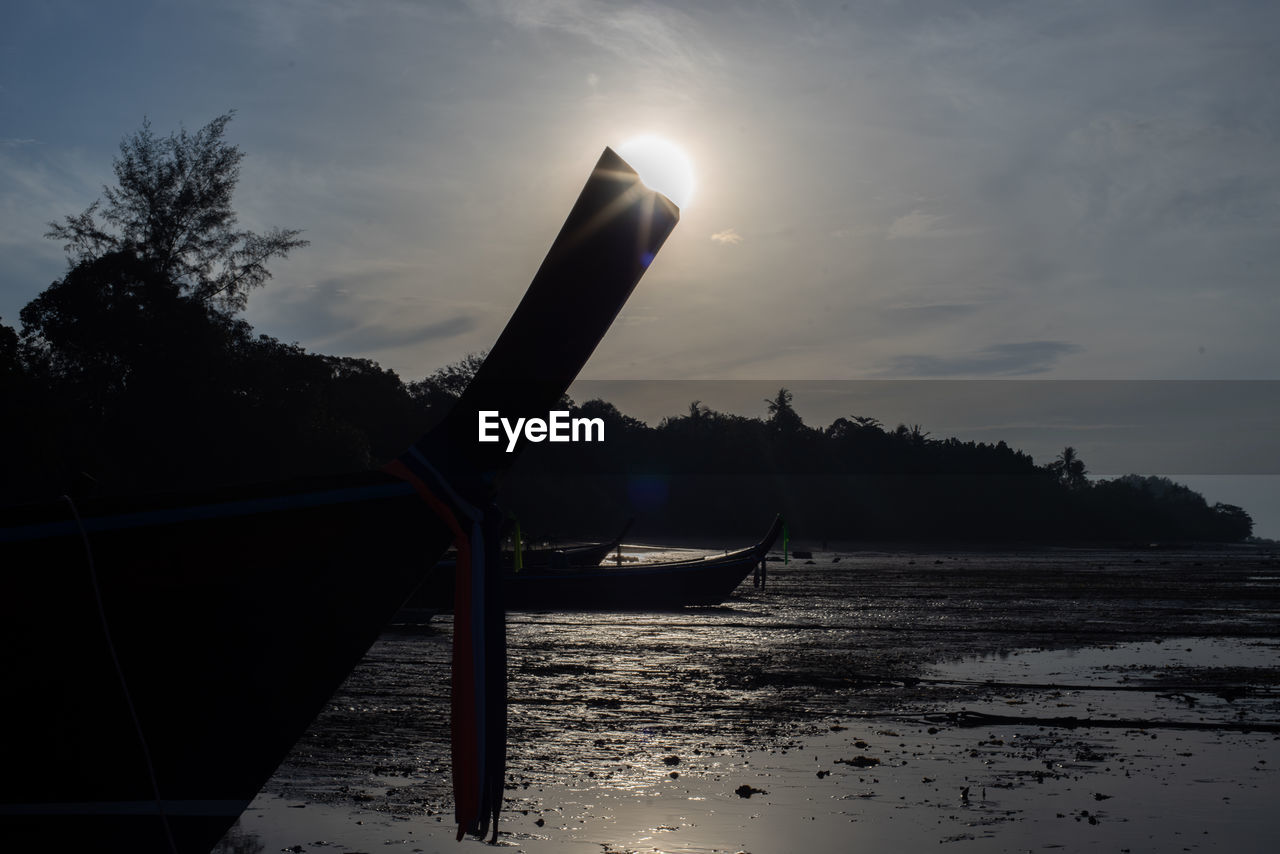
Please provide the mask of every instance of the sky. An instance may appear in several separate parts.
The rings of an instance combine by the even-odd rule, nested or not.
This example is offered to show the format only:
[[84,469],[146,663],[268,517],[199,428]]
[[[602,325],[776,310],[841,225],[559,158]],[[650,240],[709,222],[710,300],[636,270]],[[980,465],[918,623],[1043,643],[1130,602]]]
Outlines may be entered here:
[[[1180,381],[1280,380],[1280,239],[1280,50],[1280,5],[1273,2],[965,2],[961,0],[738,3],[587,2],[583,0],[103,2],[7,2],[0,31],[0,319],[15,326],[20,308],[66,270],[62,248],[44,237],[49,222],[81,211],[101,193],[120,141],[148,120],[161,135],[236,110],[226,136],[246,153],[235,205],[246,228],[299,227],[312,245],[273,265],[274,279],[251,296],[246,316],[259,331],[325,353],[373,358],[411,380],[493,343],[602,149],[646,133],[668,137],[689,153],[699,182],[680,224],[583,373],[590,380],[832,382],[883,380]],[[1250,385],[1275,423],[1280,385]],[[1266,505],[1263,469],[1192,473],[1248,475]],[[1267,524],[1258,533],[1280,537],[1280,486]],[[828,423],[816,403],[796,398],[810,423]],[[979,413],[927,423],[944,425],[983,421]],[[892,424],[912,417],[866,411]]]

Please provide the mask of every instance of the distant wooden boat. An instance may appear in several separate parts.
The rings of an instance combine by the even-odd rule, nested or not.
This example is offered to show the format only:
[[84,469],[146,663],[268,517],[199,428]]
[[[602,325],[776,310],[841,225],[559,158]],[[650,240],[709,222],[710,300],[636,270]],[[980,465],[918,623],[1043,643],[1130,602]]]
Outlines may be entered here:
[[[595,566],[618,549],[635,520],[630,518],[613,539],[591,543],[582,543],[573,545],[526,548],[521,550],[522,567],[568,567]],[[450,550],[437,565],[451,567],[456,555]],[[514,552],[508,551],[503,553],[503,562],[508,567],[514,566]]]
[[522,563],[524,568],[554,567],[559,568],[596,566],[621,546],[622,541],[632,526],[634,519],[629,519],[616,536],[610,540],[592,543],[570,546],[526,549],[522,550]]
[[[0,851],[207,853],[244,809],[439,556],[460,536],[448,508],[487,511],[500,477],[516,456],[495,445],[477,443],[477,412],[496,409],[511,417],[546,417],[589,357],[679,217],[673,204],[643,186],[627,164],[606,148],[512,319],[449,417],[401,457],[398,476],[384,471],[130,499],[51,503],[0,512],[0,703],[6,730],[0,744]],[[443,498],[430,504],[417,471],[426,471]],[[502,751],[490,748],[486,761],[492,766]]]
[[[397,613],[393,624],[402,627],[426,624],[436,614],[452,609],[455,594],[454,583],[456,568],[456,554],[450,550],[441,558]],[[522,550],[522,571],[594,567],[619,548],[635,519],[630,519],[615,538],[608,541],[564,547]],[[504,569],[508,574],[514,571],[514,554],[507,551],[503,556]]]
[[721,604],[765,557],[781,532],[783,521],[778,517],[764,538],[753,546],[719,556],[663,563],[552,569],[530,569],[505,576],[508,610],[663,610],[691,606],[709,606]]
[[[390,627],[398,631],[418,631],[438,614],[452,610],[455,592],[456,553],[450,551],[436,564],[416,590],[394,616]],[[616,551],[633,523],[633,519],[628,521],[616,537],[612,540],[572,546],[522,550],[522,571],[598,566],[609,555]],[[509,551],[502,556],[505,572],[512,573],[514,566],[514,554]]]

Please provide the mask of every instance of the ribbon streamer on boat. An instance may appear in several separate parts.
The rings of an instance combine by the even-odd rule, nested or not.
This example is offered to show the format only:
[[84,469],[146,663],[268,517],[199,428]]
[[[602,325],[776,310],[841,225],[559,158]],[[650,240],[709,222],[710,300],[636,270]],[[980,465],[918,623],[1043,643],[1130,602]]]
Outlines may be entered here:
[[455,573],[454,620],[451,691],[452,768],[458,840],[468,832],[483,837],[491,826],[495,843],[505,780],[507,724],[507,696],[505,608],[501,598],[500,538],[503,515],[495,506],[482,511],[460,497],[416,448],[410,448],[401,458],[385,465],[385,471],[412,484],[433,512],[450,528],[458,555]]

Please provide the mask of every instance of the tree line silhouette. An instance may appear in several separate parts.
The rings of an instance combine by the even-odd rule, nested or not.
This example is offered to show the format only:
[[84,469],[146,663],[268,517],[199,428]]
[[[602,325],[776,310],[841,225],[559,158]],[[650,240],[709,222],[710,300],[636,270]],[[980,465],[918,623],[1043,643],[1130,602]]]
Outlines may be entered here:
[[[268,281],[267,263],[307,244],[295,230],[239,231],[231,203],[243,153],[224,139],[229,112],[194,133],[155,137],[148,124],[123,142],[114,166],[117,183],[80,214],[52,224],[48,236],[65,243],[70,269],[21,310],[19,330],[0,323],[0,389],[8,414],[0,429],[10,459],[0,499],[9,504],[51,499],[65,493],[128,494],[367,469],[394,457],[446,411],[483,359],[475,353],[412,383],[369,360],[324,355],[257,333],[240,316],[250,290]],[[530,446],[511,477],[506,501],[527,530],[585,536],[612,531],[631,515],[641,536],[751,535],[775,512],[786,513],[795,534],[813,540],[937,539],[1055,541],[1242,540],[1250,535],[1253,521],[1239,506],[1207,503],[1198,493],[1162,478],[1130,476],[1094,483],[1072,447],[1045,467],[1002,442],[992,444],[933,438],[919,425],[886,427],[869,415],[841,417],[822,429],[806,426],[785,387],[754,417],[717,412],[694,400],[686,412],[649,426],[602,400],[563,401],[574,415],[605,420],[605,443]]]
[[807,427],[793,407],[790,392],[784,388],[769,402],[764,419],[713,411],[695,401],[683,415],[668,417],[653,428],[625,415],[607,401],[593,400],[572,408],[573,414],[604,419],[606,441],[597,445],[532,445],[518,464],[507,502],[529,528],[556,530],[558,513],[587,524],[582,530],[607,531],[624,512],[666,534],[688,537],[711,531],[748,537],[775,511],[792,521],[792,533],[807,540],[943,540],[1068,542],[1237,541],[1250,536],[1253,522],[1241,507],[1208,503],[1197,493],[1166,478],[1134,475],[1094,482],[1071,446],[1048,465],[1038,466],[1029,455],[1005,444],[932,438],[920,425],[885,427],[872,416],[838,418],[825,428]]

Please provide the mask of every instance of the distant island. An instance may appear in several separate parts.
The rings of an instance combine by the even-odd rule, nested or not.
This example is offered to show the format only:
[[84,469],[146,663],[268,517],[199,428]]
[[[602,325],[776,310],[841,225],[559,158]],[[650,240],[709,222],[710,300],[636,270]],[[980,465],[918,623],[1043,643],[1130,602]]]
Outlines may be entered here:
[[[147,126],[123,143],[115,165],[118,184],[82,213],[50,227],[68,251],[69,270],[21,310],[19,329],[0,322],[0,391],[8,410],[0,435],[11,456],[0,499],[9,504],[55,499],[62,494],[131,494],[373,468],[395,457],[446,411],[483,359],[475,353],[410,383],[370,360],[313,353],[254,331],[241,316],[250,290],[268,281],[267,261],[306,244],[295,230],[274,229],[262,234],[236,229],[231,203],[241,152],[223,139],[228,113],[196,132],[156,138]],[[782,511],[798,536],[818,540],[945,540],[1051,542],[1242,541],[1252,533],[1251,516],[1236,505],[1209,504],[1198,494],[1165,478],[1129,476],[1095,482],[1070,446],[1044,467],[1009,446],[933,437],[920,425],[885,427],[872,415],[849,415],[821,428],[804,425],[784,387],[754,417],[713,411],[697,401],[653,426],[627,416],[606,400],[562,401],[574,417],[603,419],[607,441],[584,445],[531,445],[505,491],[507,506],[531,532],[585,536],[614,530],[629,516],[642,536],[751,535]]]

